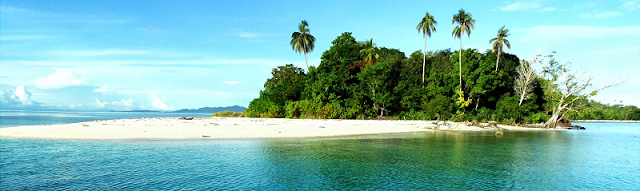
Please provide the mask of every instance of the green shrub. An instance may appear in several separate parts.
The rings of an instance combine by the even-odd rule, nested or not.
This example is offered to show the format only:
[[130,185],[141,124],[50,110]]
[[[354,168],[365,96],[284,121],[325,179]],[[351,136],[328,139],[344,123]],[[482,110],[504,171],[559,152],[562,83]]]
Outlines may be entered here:
[[258,98],[256,99],[255,99],[250,103],[249,108],[247,111],[247,116],[251,117],[268,118],[279,118],[284,117],[284,113],[282,107],[273,102]]
[[240,112],[226,111],[220,111],[222,112],[217,112],[210,115],[212,117],[247,117],[247,112],[245,111]]

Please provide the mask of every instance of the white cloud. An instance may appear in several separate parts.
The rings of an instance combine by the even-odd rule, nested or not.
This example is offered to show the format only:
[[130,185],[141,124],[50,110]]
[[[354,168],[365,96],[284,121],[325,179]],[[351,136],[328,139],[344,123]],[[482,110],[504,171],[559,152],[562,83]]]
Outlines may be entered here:
[[103,50],[74,50],[58,51],[54,51],[48,52],[49,54],[54,55],[71,56],[80,57],[101,56],[116,56],[121,55],[119,56],[126,55],[143,55],[152,53],[149,51],[141,50],[137,50],[115,49],[105,49]]
[[131,98],[127,99],[128,100],[122,99],[119,101],[114,101],[110,103],[106,101],[103,102],[101,101],[97,98],[95,98],[96,103],[97,107],[101,108],[105,108],[105,107],[109,108],[118,109],[130,109],[134,107],[135,106],[134,103],[136,101]]
[[129,107],[134,107],[134,103],[136,101],[130,98],[127,100],[122,99],[119,101],[113,101],[111,104],[115,106],[122,107],[131,108]]
[[618,11],[614,12],[607,12],[593,13],[589,13],[581,14],[578,16],[585,18],[593,18],[600,19],[618,17],[620,17],[624,14],[621,12],[617,12]]
[[536,1],[516,1],[514,2],[498,8],[501,11],[515,11],[528,10],[540,8],[541,5]]
[[59,88],[83,84],[83,80],[79,77],[85,74],[87,70],[75,69],[56,69],[56,72],[46,77],[40,78],[34,81],[34,84],[40,88]]
[[622,4],[622,7],[625,9],[629,10],[633,10],[640,9],[640,0],[630,0],[632,1],[628,1]]
[[512,34],[517,34],[531,41],[538,41],[542,40],[549,41],[561,41],[577,39],[592,39],[606,37],[637,37],[637,34],[640,34],[640,26],[624,27],[605,27],[583,26],[540,26],[536,27],[521,29],[515,29]]
[[11,97],[20,102],[24,105],[32,105],[31,96],[32,94],[26,90],[27,89],[23,86],[17,86],[14,96],[13,94]]
[[106,102],[102,102],[97,98],[95,99],[96,101],[97,106],[101,108],[108,104],[108,102],[104,101]]
[[0,6],[0,12],[7,13],[20,13],[33,14],[37,14],[37,12],[30,10],[22,8],[6,6]]
[[165,102],[166,98],[164,97],[165,96],[161,97],[154,93],[151,93],[150,96],[150,100],[154,109],[162,110],[166,111],[169,110],[173,110],[176,108],[168,106]]
[[36,102],[31,99],[32,94],[27,90],[25,86],[20,85],[16,87],[15,91],[4,91],[3,97],[0,98],[0,103],[2,103],[3,107],[3,108],[20,107],[38,106],[41,104],[37,102]]
[[549,12],[557,10],[553,7],[544,7],[544,8],[540,10],[543,12]]
[[109,88],[104,86],[102,86],[94,90],[94,92],[99,93],[105,93],[109,92]]
[[225,81],[222,83],[230,85],[235,85],[240,83],[242,82],[236,81]]
[[11,41],[28,40],[35,40],[47,38],[47,36],[41,35],[3,35],[1,36],[0,37],[0,41]]
[[235,34],[237,36],[243,38],[256,38],[260,36],[256,33],[246,32],[239,32]]

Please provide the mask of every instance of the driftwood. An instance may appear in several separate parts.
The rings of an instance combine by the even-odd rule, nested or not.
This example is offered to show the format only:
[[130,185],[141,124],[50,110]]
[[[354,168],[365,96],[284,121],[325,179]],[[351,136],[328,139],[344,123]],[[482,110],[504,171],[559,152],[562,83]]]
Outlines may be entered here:
[[181,117],[178,119],[183,120],[192,120],[195,118],[191,117]]
[[489,121],[486,125],[482,124],[475,120],[471,122],[467,121],[465,124],[469,126],[476,126],[484,129],[486,127],[494,128],[498,130],[495,134],[497,135],[495,136],[502,136],[504,131],[504,128],[500,128],[495,121]]
[[444,121],[440,121],[440,118],[436,118],[438,119],[434,122],[431,123],[437,126],[433,128],[427,128],[430,129],[435,129],[435,130],[439,129],[441,125],[445,125],[449,126],[449,125],[446,120]]

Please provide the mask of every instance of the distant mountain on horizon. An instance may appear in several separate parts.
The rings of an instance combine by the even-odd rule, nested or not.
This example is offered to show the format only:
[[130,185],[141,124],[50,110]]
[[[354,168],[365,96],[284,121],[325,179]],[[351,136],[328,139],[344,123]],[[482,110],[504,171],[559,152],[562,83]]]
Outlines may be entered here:
[[175,111],[170,112],[172,113],[214,113],[223,111],[227,111],[240,112],[247,110],[247,108],[242,106],[234,105],[235,106],[219,107],[204,107],[197,109],[183,109]]

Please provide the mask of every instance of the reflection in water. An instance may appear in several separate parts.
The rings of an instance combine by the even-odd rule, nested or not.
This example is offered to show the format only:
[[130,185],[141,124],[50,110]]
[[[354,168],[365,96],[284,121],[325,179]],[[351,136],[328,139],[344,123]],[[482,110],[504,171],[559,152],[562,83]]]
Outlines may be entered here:
[[[610,154],[602,154],[592,145],[582,143],[582,135],[577,136],[572,132],[551,132],[508,132],[502,137],[496,137],[493,132],[433,132],[398,135],[386,135],[328,140],[324,139],[276,140],[264,142],[263,153],[271,166],[277,166],[277,172],[270,174],[281,183],[291,189],[309,186],[313,188],[332,189],[352,188],[357,189],[378,189],[385,188],[408,189],[434,188],[459,189],[488,189],[493,188],[516,189],[543,189],[547,188],[566,189],[609,189],[613,187],[627,188],[627,186],[638,186],[638,163],[626,161],[625,165],[631,165],[635,170],[608,169],[618,172],[609,173],[601,171],[618,165],[606,164],[606,160],[612,159]],[[638,160],[638,153],[630,157]],[[614,184],[610,181],[615,178],[619,182]]]
[[0,187],[4,190],[127,190],[131,189],[150,190],[182,189],[191,190],[361,190],[387,189],[406,190],[410,189],[429,190],[437,189],[458,190],[543,190],[627,190],[640,187],[640,151],[640,126],[629,126],[627,131],[602,129],[582,131],[508,132],[503,137],[496,137],[493,132],[433,132],[309,139],[232,140],[150,141],[89,141],[0,139]]

